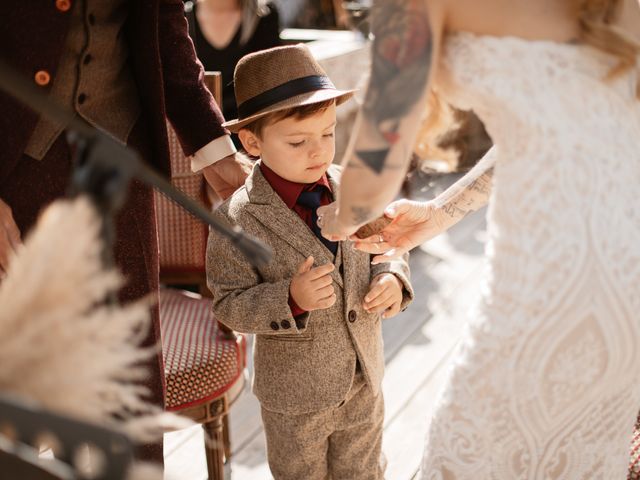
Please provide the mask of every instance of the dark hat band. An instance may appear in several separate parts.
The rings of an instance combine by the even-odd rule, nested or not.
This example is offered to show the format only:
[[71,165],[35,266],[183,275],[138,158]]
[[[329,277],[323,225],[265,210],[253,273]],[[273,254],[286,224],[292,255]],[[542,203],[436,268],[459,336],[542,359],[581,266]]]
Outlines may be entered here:
[[238,112],[239,120],[250,117],[258,112],[278,103],[298,95],[318,90],[327,89],[335,89],[335,87],[329,78],[323,75],[313,75],[292,80],[271,89],[265,91],[241,103],[238,107]]

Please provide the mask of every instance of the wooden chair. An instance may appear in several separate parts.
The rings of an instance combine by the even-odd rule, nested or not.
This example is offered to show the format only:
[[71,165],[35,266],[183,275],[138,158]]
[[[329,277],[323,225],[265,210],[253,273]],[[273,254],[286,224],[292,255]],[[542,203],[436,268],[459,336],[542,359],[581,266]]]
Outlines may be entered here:
[[[224,465],[231,457],[228,417],[229,406],[237,399],[245,384],[246,340],[217,322],[212,313],[210,295],[206,285],[205,259],[208,228],[161,194],[156,193],[156,203],[160,249],[160,279],[162,285],[159,304],[165,377],[165,409],[188,417],[202,424],[205,432],[205,447],[209,480],[220,480],[224,479]],[[176,135],[168,123],[172,184],[197,201],[207,203],[206,183],[202,174],[191,172],[189,160],[183,154]],[[219,104],[221,104],[221,75],[216,72],[206,74],[205,81]],[[188,286],[198,293],[182,290],[175,286]]]

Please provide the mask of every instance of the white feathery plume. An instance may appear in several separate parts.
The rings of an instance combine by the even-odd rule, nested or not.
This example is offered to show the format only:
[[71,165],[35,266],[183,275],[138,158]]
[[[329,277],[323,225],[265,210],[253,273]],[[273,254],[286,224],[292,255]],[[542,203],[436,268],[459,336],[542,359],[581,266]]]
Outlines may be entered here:
[[142,398],[148,391],[137,382],[145,377],[146,371],[141,363],[157,353],[155,349],[143,349],[138,346],[149,327],[149,301],[145,300],[122,306],[109,306],[104,302],[108,294],[116,291],[123,281],[115,270],[105,271],[101,262],[100,220],[86,197],[73,201],[58,201],[45,211],[32,233],[10,263],[6,276],[0,283],[0,391],[32,399],[46,409],[101,424],[122,429],[135,440],[144,441],[157,438],[161,427],[183,428],[188,422],[176,416],[168,416]]

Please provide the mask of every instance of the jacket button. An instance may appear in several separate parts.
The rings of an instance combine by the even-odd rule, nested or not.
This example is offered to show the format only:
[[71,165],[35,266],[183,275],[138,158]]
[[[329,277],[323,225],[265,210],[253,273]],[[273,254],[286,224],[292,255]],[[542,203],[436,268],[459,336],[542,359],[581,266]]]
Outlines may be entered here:
[[285,320],[281,321],[280,325],[283,329],[287,329],[291,328],[291,324],[288,320]]
[[277,322],[274,321],[270,323],[270,327],[275,331],[279,330],[280,327],[279,326]]
[[357,314],[354,310],[350,310],[348,313],[348,319],[351,323],[355,322],[357,318]]
[[45,86],[49,84],[51,80],[51,77],[49,73],[45,70],[38,70],[34,76],[34,79],[37,85],[41,86]]
[[71,0],[56,0],[55,4],[57,9],[62,12],[66,12],[70,10],[71,6]]

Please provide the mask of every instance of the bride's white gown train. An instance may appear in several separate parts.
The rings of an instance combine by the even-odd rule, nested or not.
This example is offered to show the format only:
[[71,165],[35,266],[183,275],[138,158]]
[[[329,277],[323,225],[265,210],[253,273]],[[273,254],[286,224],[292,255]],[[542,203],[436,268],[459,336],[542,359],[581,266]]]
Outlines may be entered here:
[[603,80],[617,59],[588,46],[457,33],[447,37],[435,87],[452,105],[477,112],[497,146],[492,154],[497,155],[488,219],[488,275],[479,305],[467,327],[464,338],[430,424],[422,467],[422,478],[432,480],[598,479],[621,480],[627,477],[629,443],[640,404],[640,102],[636,101],[637,68],[607,82]]

